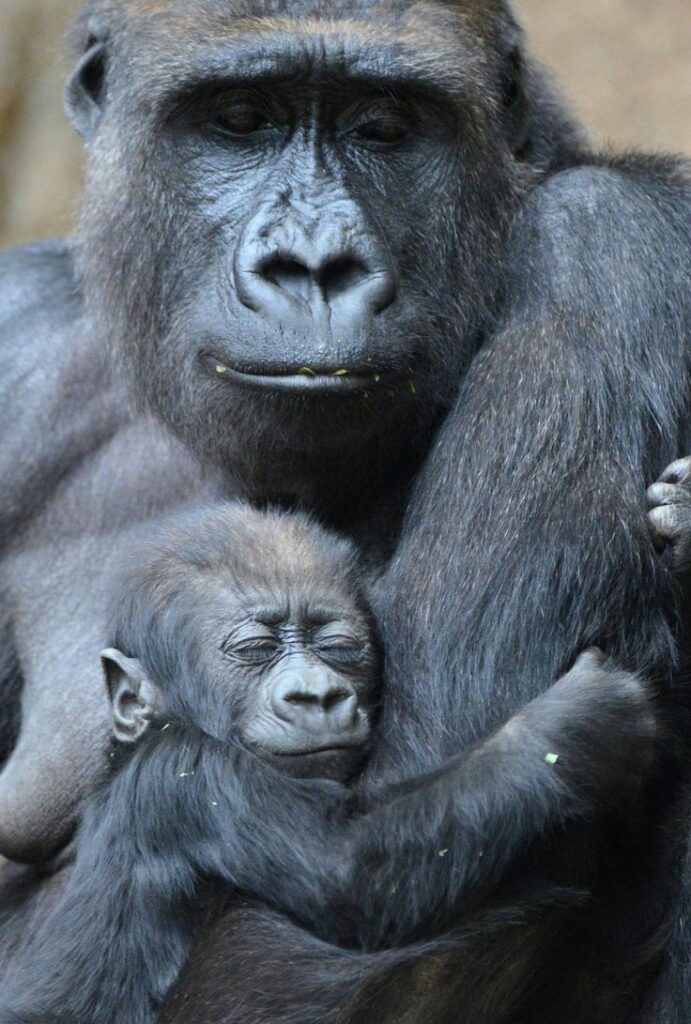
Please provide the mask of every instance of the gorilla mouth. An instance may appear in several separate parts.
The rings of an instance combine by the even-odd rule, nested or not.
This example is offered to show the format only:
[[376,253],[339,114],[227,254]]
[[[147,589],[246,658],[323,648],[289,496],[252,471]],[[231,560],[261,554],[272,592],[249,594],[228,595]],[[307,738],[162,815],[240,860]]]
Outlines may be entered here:
[[349,755],[354,751],[361,750],[361,744],[344,744],[340,745],[326,746],[316,748],[300,750],[286,750],[282,751],[276,750],[270,751],[271,755],[275,757],[286,758],[298,758],[302,759],[315,758],[322,756],[337,755]]
[[287,775],[299,778],[329,778],[343,782],[353,777],[360,771],[367,756],[366,743],[352,744],[345,743],[340,745],[326,746],[302,750],[264,751],[264,757],[278,769]]
[[373,367],[351,369],[342,368],[282,367],[251,368],[247,367],[233,367],[211,354],[205,353],[202,357],[205,367],[217,377],[253,390],[303,394],[325,394],[342,395],[386,385],[390,386],[398,382],[390,375],[385,376]]

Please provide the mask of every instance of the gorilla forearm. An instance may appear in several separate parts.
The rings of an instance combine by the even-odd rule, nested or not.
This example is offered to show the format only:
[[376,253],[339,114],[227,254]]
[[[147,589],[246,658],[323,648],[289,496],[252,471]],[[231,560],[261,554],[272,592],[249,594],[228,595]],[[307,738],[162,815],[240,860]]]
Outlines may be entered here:
[[[184,799],[190,794],[179,777],[183,764],[189,768],[189,754],[168,744],[167,749],[157,749],[157,772],[147,771],[147,750],[143,750],[122,775],[88,805],[79,835],[77,859],[59,899],[3,983],[0,1022],[38,1024],[48,1020],[66,1024],[83,1021],[92,1024],[152,1024],[158,1004],[174,981],[188,951],[192,928],[187,898],[194,892],[195,875],[176,825],[178,811],[188,823],[193,812]],[[180,787],[157,785],[165,771],[180,782]]]

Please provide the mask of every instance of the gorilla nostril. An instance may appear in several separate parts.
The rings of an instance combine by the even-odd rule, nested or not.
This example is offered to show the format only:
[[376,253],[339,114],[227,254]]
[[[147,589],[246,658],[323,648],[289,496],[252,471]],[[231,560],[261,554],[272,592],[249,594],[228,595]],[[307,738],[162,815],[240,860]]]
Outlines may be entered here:
[[294,298],[310,301],[315,291],[320,291],[325,301],[330,302],[339,296],[355,288],[369,276],[367,268],[360,260],[347,256],[330,259],[323,266],[313,270],[299,260],[282,257],[274,257],[266,261],[258,270],[259,275],[273,285]]
[[340,690],[334,690],[329,692],[324,695],[321,703],[324,710],[328,712],[347,701],[354,698],[352,692],[345,689]]
[[304,691],[293,691],[286,694],[283,699],[286,703],[298,705],[315,705],[321,703],[319,696],[316,694]]
[[364,264],[355,258],[344,256],[330,261],[321,270],[318,277],[322,292],[327,302],[355,288],[365,279],[369,276],[368,271]]
[[290,705],[297,711],[313,711],[320,710],[327,714],[329,714],[347,704],[347,702],[355,700],[353,692],[345,687],[334,687],[322,691],[298,688],[290,690],[283,695],[282,699],[284,703]]
[[309,301],[316,286],[314,277],[308,267],[296,260],[279,257],[274,257],[266,262],[260,267],[258,272],[261,277],[278,288],[295,298]]
[[[312,267],[298,259],[282,256],[273,256],[261,262],[253,272],[254,277],[273,286],[292,299],[313,306],[317,297],[332,307],[339,299],[350,298],[363,309],[369,308],[374,313],[381,312],[394,300],[396,291],[395,279],[385,270],[373,271],[365,261],[351,255],[339,255],[325,260],[318,266]],[[266,304],[266,298],[259,294],[250,305],[259,309]]]

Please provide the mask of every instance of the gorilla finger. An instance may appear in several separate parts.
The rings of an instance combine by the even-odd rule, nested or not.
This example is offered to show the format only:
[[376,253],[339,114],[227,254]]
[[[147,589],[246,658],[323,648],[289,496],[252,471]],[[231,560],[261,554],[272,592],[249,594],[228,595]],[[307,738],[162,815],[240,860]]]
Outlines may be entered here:
[[588,671],[602,667],[605,661],[605,655],[602,649],[596,646],[592,646],[581,653],[574,664],[573,669]]
[[669,543],[673,543],[686,533],[691,534],[691,507],[676,505],[663,505],[652,509],[647,515],[653,541],[658,547],[663,548]]
[[659,478],[659,482],[663,483],[678,484],[688,484],[691,480],[691,455],[677,460],[668,465]]
[[677,484],[665,483],[658,481],[649,487],[646,493],[646,497],[648,502],[651,507],[683,503],[684,502],[691,504],[691,490]]

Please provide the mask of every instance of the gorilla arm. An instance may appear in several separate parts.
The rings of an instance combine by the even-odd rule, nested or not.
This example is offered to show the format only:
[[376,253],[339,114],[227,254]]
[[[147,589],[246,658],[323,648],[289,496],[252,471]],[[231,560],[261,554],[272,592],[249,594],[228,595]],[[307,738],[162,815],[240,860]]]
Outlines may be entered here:
[[634,158],[611,166],[580,167],[557,174],[533,190],[517,219],[507,258],[504,307],[492,333],[477,354],[416,486],[404,526],[403,539],[386,577],[380,611],[386,648],[387,685],[397,699],[384,702],[373,773],[397,779],[403,769],[413,774],[484,736],[551,684],[582,649],[599,644],[619,663],[650,677],[675,665],[675,640],[669,625],[670,580],[650,543],[644,505],[644,488],[674,456],[686,453],[684,437],[690,428],[691,304],[691,183],[671,161]]

